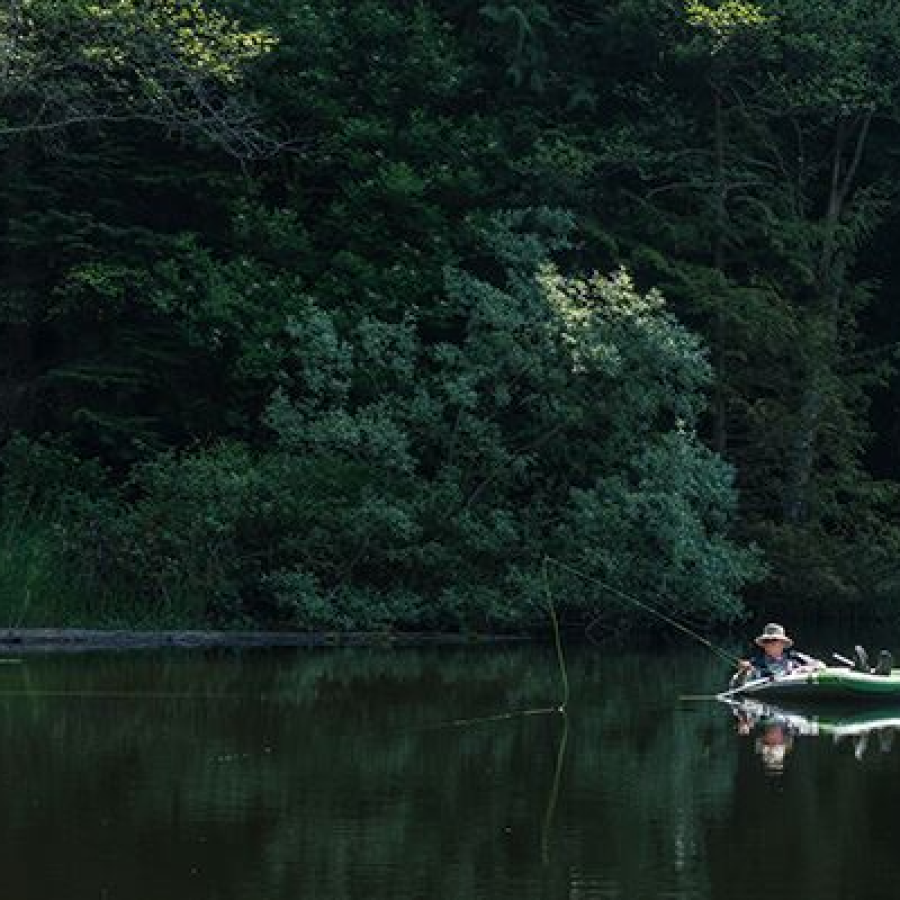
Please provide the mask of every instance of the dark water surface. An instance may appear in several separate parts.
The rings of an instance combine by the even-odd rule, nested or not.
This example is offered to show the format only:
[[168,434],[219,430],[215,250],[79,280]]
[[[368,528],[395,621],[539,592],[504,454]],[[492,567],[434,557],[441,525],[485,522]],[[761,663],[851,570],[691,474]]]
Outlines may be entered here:
[[763,893],[831,899],[896,897],[900,880],[900,739],[893,747],[885,711],[867,743],[853,721],[822,726],[817,737],[773,718],[743,722],[721,703],[679,701],[679,695],[715,690],[728,672],[704,652],[620,653],[584,647],[570,655],[572,694],[568,717],[549,714],[473,722],[458,721],[551,705],[560,690],[551,649],[543,647],[476,650],[344,650],[216,655],[104,655],[34,658],[0,668],[1,798],[0,864],[4,896],[21,900],[272,900],[306,898],[321,900],[450,900],[758,898]]

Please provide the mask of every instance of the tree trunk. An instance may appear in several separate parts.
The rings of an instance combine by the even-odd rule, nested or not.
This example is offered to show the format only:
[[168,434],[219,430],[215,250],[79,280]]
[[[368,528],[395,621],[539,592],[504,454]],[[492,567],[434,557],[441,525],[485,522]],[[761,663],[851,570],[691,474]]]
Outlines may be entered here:
[[16,141],[0,155],[0,170],[4,177],[6,203],[0,210],[0,295],[2,301],[0,308],[0,441],[5,440],[13,430],[27,429],[32,419],[37,371],[34,334],[33,311],[22,307],[24,297],[29,294],[26,268],[10,238],[11,221],[17,213],[25,212],[25,204],[16,200],[16,180],[27,164],[30,149],[24,141]]
[[[725,455],[728,444],[728,430],[724,368],[725,364],[725,321],[723,296],[718,302],[714,317],[713,350],[713,363],[716,374],[713,396],[713,446],[717,453]],[[713,245],[713,265],[724,281],[724,263],[726,208],[725,158],[724,149],[724,131],[721,94],[714,88],[714,133],[716,178],[715,229]]]
[[[854,184],[857,171],[865,148],[872,116],[871,111],[860,118],[854,140],[853,127],[846,119],[839,120],[835,134],[834,149],[827,205],[822,221],[823,234],[808,328],[812,331],[807,351],[808,361],[803,378],[795,431],[788,458],[784,503],[785,520],[796,525],[809,519],[812,494],[813,476],[828,386],[833,382],[835,367],[838,363],[841,304],[846,275],[846,256],[841,244],[839,231]],[[852,147],[849,160],[845,155],[852,141]]]

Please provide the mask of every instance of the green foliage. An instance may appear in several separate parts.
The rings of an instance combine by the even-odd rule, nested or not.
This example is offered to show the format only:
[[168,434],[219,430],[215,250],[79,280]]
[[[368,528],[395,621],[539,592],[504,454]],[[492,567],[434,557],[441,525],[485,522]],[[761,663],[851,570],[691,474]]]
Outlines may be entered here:
[[249,30],[219,11],[208,9],[202,0],[117,0],[94,3],[83,0],[18,0],[7,4],[0,16],[0,39],[4,47],[0,78],[0,137],[14,138],[19,135],[60,135],[89,126],[102,129],[120,122],[151,122],[178,131],[199,133],[239,156],[262,150],[263,136],[253,128],[247,107],[235,92],[249,65],[271,50],[276,40],[266,29]]
[[[727,533],[733,500],[729,471],[697,443],[692,431],[710,370],[696,339],[669,317],[658,294],[640,295],[625,274],[584,280],[564,278],[549,264],[548,248],[565,246],[569,219],[549,210],[498,215],[483,232],[483,263],[497,274],[489,278],[458,268],[446,271],[446,302],[461,316],[454,335],[427,347],[422,340],[423,323],[410,315],[395,323],[369,315],[350,319],[309,299],[286,324],[281,379],[265,416],[276,446],[255,448],[226,442],[205,451],[162,455],[134,469],[126,493],[116,505],[84,509],[96,527],[72,529],[82,560],[98,559],[97,546],[105,547],[103,579],[135,586],[147,603],[191,609],[221,623],[259,619],[316,628],[522,628],[544,622],[540,561],[547,549],[590,574],[633,589],[664,587],[676,609],[706,620],[734,617],[740,610],[735,591],[754,571],[753,559],[729,543]],[[588,587],[569,592],[562,610],[576,617],[589,615],[603,595]]]
[[[7,447],[4,503],[51,514],[65,531],[64,559],[102,594],[134,585],[143,605],[226,622],[269,621],[313,627],[521,627],[543,616],[539,562],[547,552],[607,584],[666,597],[674,611],[706,621],[734,617],[741,586],[759,567],[730,540],[762,543],[770,562],[769,589],[786,598],[796,589],[810,606],[894,597],[896,441],[869,409],[894,410],[889,347],[900,335],[892,305],[894,222],[892,139],[897,109],[898,13],[877,2],[619,0],[605,4],[542,2],[243,2],[31,2],[7,5],[0,26],[10,65],[0,68],[2,159],[0,243],[0,440],[27,434]],[[555,573],[571,619],[591,616],[603,593]],[[864,579],[846,561],[868,548]]]
[[723,51],[728,45],[730,41],[743,31],[755,29],[767,22],[768,18],[759,5],[738,0],[727,0],[714,6],[707,5],[697,0],[688,0],[685,6],[689,23],[710,36],[713,52]]

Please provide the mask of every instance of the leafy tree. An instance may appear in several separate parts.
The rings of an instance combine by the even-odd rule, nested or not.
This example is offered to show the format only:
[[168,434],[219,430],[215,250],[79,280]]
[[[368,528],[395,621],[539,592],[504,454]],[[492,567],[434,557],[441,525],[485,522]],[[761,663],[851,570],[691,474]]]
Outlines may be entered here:
[[[541,554],[547,552],[607,584],[667,591],[674,610],[709,621],[738,614],[737,588],[754,572],[754,560],[727,540],[733,496],[728,468],[698,444],[693,431],[710,371],[697,341],[668,316],[658,295],[641,296],[622,272],[612,278],[568,279],[548,265],[548,250],[564,246],[569,222],[559,214],[537,210],[495,217],[484,236],[481,266],[492,275],[456,268],[446,272],[446,298],[462,320],[454,338],[425,345],[422,319],[409,316],[397,323],[371,315],[347,321],[338,308],[308,299],[287,324],[281,384],[266,415],[277,446],[256,452],[233,444],[158,459],[135,470],[132,500],[106,521],[100,539],[115,548],[116,576],[141,585],[153,603],[214,597],[213,616],[274,618],[313,627],[523,627],[544,622]],[[569,614],[586,617],[605,594],[590,582],[565,592]]]
[[[99,464],[108,486],[84,482],[56,512],[77,548],[76,522],[90,522],[86,552],[66,557],[94,585],[137,577],[155,602],[211,604],[220,619],[247,616],[338,626],[389,623],[424,626],[529,622],[540,600],[538,561],[547,552],[625,591],[662,590],[681,613],[727,618],[749,563],[729,542],[730,464],[735,467],[740,535],[764,544],[772,573],[764,591],[836,609],[835,599],[896,598],[896,462],[886,451],[892,430],[868,409],[893,407],[897,385],[885,379],[898,320],[890,302],[898,273],[887,252],[895,240],[896,13],[870,0],[823,6],[806,0],[656,0],[385,3],[283,2],[9,0],[0,11],[0,340],[0,437],[19,432]],[[556,574],[573,616],[587,615],[595,596]],[[26,452],[8,454],[9,485],[27,481]],[[877,467],[868,449],[872,429],[880,435]]]
[[207,9],[200,0],[122,0],[92,4],[78,0],[6,0],[0,10],[0,137],[10,138],[22,134],[55,134],[75,126],[147,122],[177,131],[198,132],[232,152],[242,155],[257,153],[266,143],[263,135],[252,123],[247,106],[225,90],[239,81],[246,66],[273,46],[273,36],[263,30],[249,31],[219,12]]

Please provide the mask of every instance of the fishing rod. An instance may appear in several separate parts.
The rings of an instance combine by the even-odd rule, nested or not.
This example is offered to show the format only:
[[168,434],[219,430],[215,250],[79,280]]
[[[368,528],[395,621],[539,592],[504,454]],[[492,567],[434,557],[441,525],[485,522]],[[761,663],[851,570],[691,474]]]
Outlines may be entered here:
[[[734,654],[715,644],[698,632],[671,616],[613,586],[606,583],[595,577],[589,576],[575,568],[548,556],[546,560],[582,579],[595,584],[599,587],[617,595],[623,600],[648,613],[699,642],[716,655],[733,664],[738,664],[742,662],[741,658]],[[596,619],[587,627],[588,632],[598,619]]]
[[727,699],[749,689],[758,687],[776,680],[775,676],[770,675],[755,680],[749,681],[728,690],[715,695],[716,699],[721,700]]
[[777,680],[774,676],[769,675],[753,680],[748,681],[743,684],[722,692],[711,694],[706,694],[684,695],[679,696],[679,701],[699,701],[722,700],[729,700],[747,690],[762,686]]

